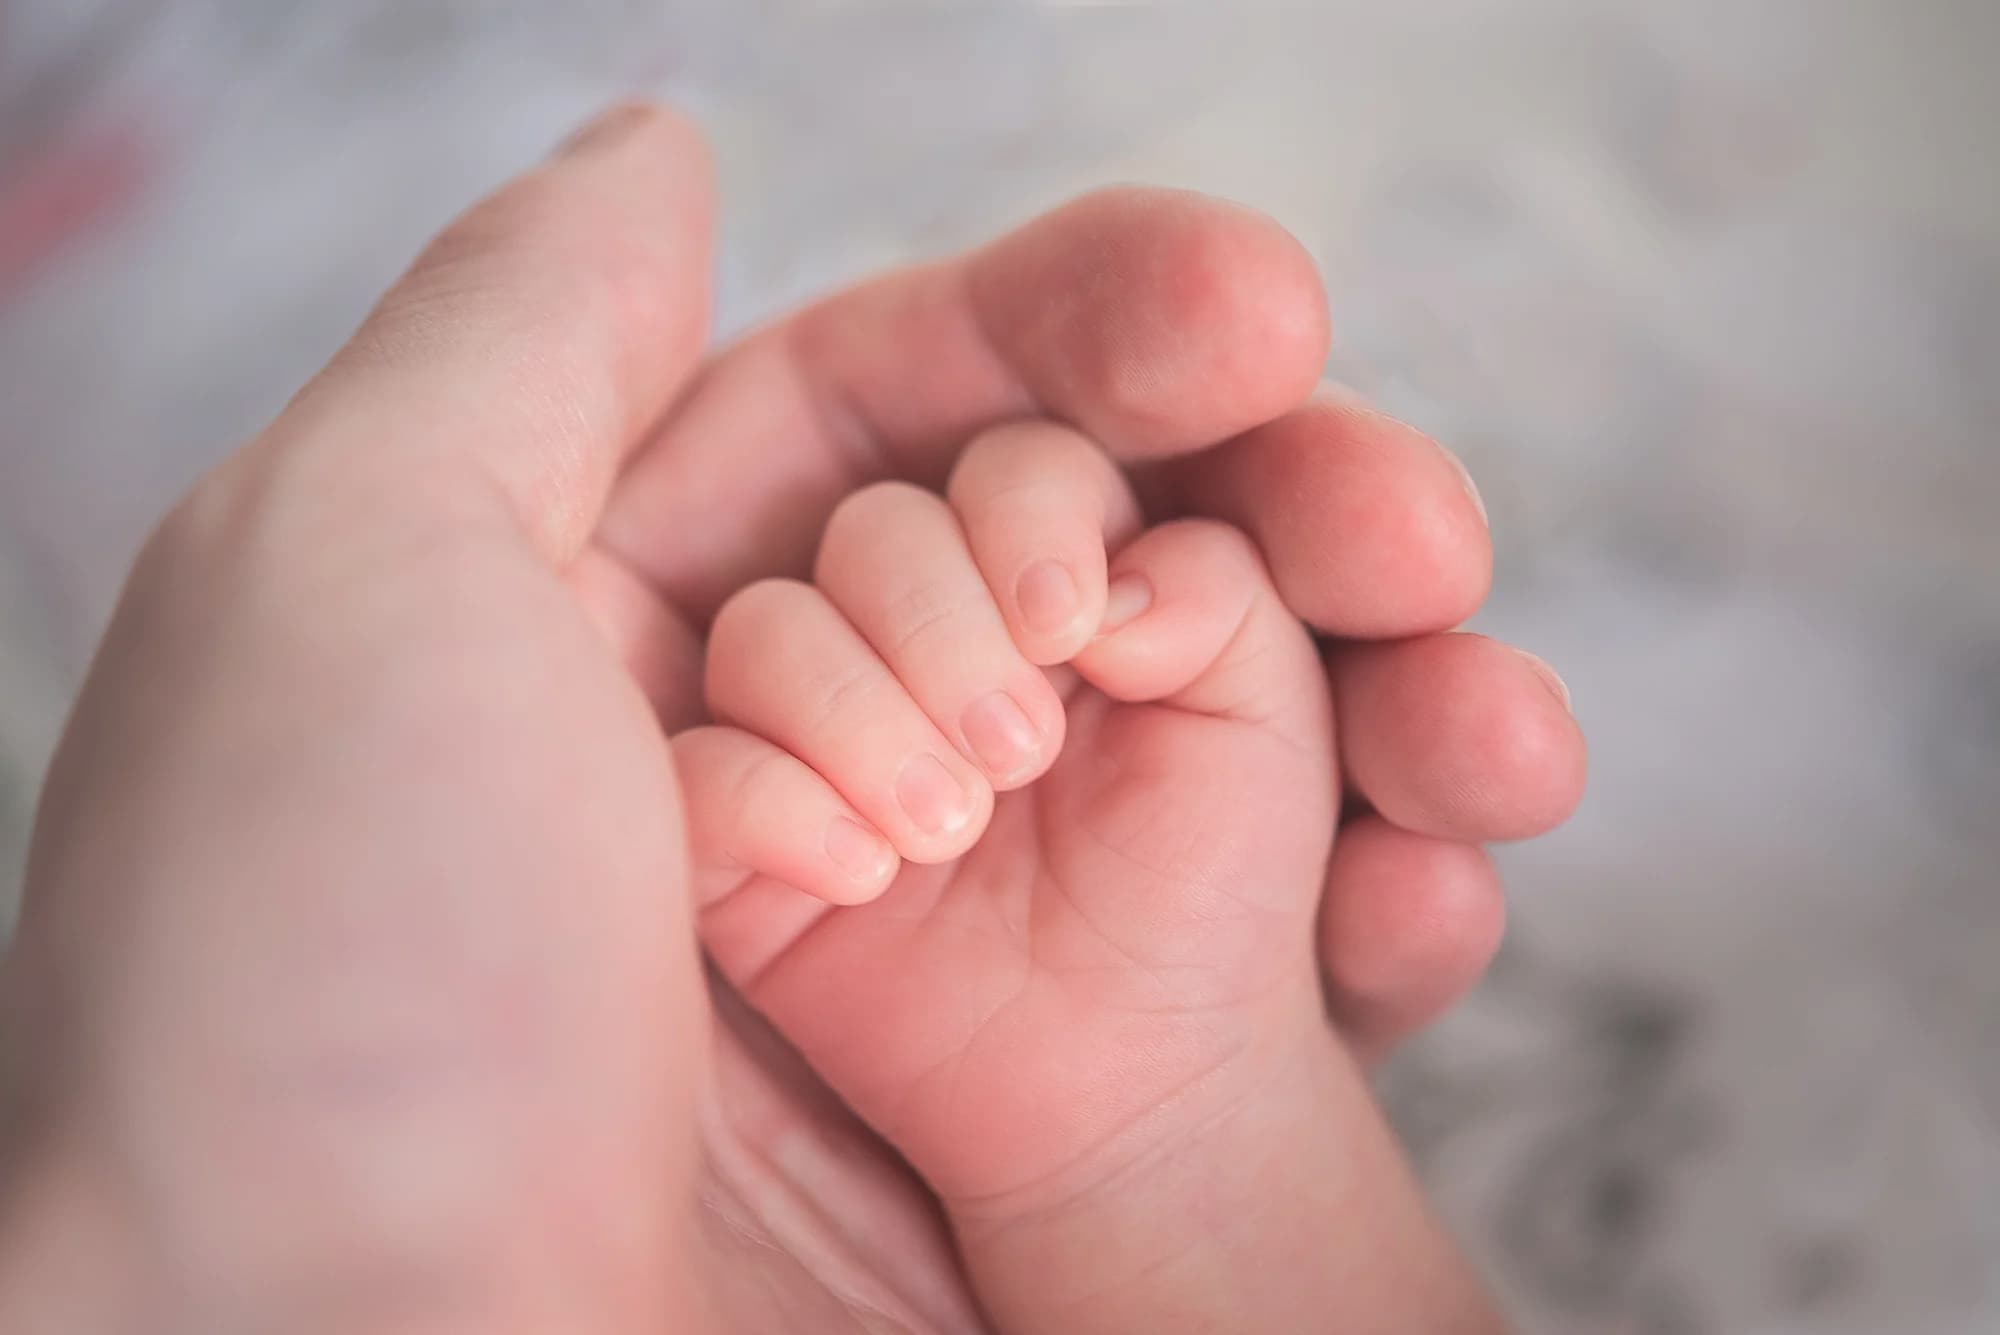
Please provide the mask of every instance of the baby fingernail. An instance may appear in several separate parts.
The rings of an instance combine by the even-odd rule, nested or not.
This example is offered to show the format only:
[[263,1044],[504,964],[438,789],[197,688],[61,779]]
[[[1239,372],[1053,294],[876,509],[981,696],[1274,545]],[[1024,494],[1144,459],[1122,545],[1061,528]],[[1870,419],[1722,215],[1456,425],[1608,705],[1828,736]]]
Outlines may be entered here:
[[927,753],[908,760],[895,781],[897,800],[916,827],[926,833],[937,835],[948,834],[962,828],[972,816],[970,797],[941,761]]
[[1015,592],[1017,605],[1029,628],[1040,634],[1059,634],[1070,626],[1079,611],[1081,598],[1075,578],[1063,563],[1053,560],[1043,560],[1032,565],[1019,577]]
[[1005,692],[994,692],[976,702],[965,711],[961,724],[966,740],[990,775],[999,780],[1011,779],[1029,767],[1040,752],[1040,734],[1020,706]]
[[1546,662],[1537,656],[1526,651],[1516,650],[1567,711],[1573,712],[1571,692],[1563,678]]
[[851,878],[860,882],[875,882],[888,872],[896,859],[895,851],[876,834],[845,815],[835,817],[828,827],[825,839],[825,850],[830,860]]
[[1106,608],[1099,630],[1100,635],[1109,634],[1137,618],[1151,606],[1153,599],[1152,584],[1141,574],[1125,574],[1114,578],[1108,586]]

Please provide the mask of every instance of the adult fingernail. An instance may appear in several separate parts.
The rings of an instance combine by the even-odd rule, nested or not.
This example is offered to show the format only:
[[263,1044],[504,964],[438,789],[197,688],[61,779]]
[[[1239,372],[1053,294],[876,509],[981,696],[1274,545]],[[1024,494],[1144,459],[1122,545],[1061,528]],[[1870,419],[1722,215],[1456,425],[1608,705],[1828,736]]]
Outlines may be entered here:
[[897,858],[892,847],[872,831],[845,815],[838,815],[828,826],[825,839],[825,850],[830,860],[853,880],[863,883],[875,883],[889,872]]
[[1486,506],[1470,472],[1465,463],[1453,452],[1440,444],[1439,448],[1457,473],[1464,491],[1473,504],[1483,525],[1490,527],[1490,520]]
[[914,825],[923,832],[935,835],[949,834],[963,827],[971,817],[971,799],[964,789],[939,759],[929,754],[921,754],[908,761],[897,777],[895,784],[897,800]]
[[1565,681],[1547,662],[1535,655],[1521,650],[1516,650],[1567,711],[1573,712],[1571,692]]
[[1137,574],[1124,574],[1113,579],[1108,588],[1105,614],[1100,624],[1099,635],[1109,634],[1134,620],[1150,608],[1153,600],[1153,588],[1145,576]]
[[1022,617],[1030,629],[1039,634],[1056,635],[1069,628],[1080,609],[1081,595],[1075,578],[1066,566],[1056,560],[1043,560],[1032,565],[1019,577],[1016,587],[1016,602]]
[[1028,770],[1039,755],[1041,741],[1039,732],[1019,705],[1005,692],[994,692],[977,701],[966,710],[960,723],[967,742],[989,774],[997,780],[1009,780]]
[[650,112],[645,103],[636,100],[624,100],[605,108],[575,130],[558,145],[552,156],[559,158],[567,157],[615,142]]

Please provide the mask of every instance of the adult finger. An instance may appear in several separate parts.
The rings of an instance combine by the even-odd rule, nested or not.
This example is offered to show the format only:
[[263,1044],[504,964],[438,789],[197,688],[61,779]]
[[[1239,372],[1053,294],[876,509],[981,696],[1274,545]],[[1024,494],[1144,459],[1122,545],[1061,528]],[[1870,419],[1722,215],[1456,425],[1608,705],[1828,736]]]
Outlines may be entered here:
[[1452,1006],[1479,980],[1500,943],[1505,914],[1499,879],[1490,859],[1480,848],[1412,834],[1373,814],[1348,822],[1337,838],[1321,910],[1319,948],[1330,1014],[1361,1060],[1372,1064]]
[[1584,740],[1568,706],[1567,689],[1544,663],[1485,636],[1458,632],[1386,643],[1339,645],[1329,654],[1344,777],[1351,788],[1388,821],[1411,832],[1463,843],[1526,839],[1544,833],[1565,821],[1581,798],[1587,765]]
[[705,616],[750,578],[805,569],[818,528],[839,498],[864,482],[895,475],[933,484],[943,480],[957,451],[983,428],[1025,416],[1051,417],[1075,426],[1122,460],[1197,450],[1285,412],[1308,397],[1323,364],[1328,338],[1323,292],[1312,262],[1295,240],[1263,216],[1198,195],[1151,189],[1117,189],[1091,194],[965,256],[902,271],[843,293],[752,335],[715,361],[621,481],[599,534],[604,543],[676,605]]
[[1484,509],[1462,465],[1445,449],[1410,427],[1375,411],[1345,391],[1327,386],[1305,406],[1211,450],[1161,466],[1146,481],[1148,495],[1167,511],[1223,518],[1252,534],[1263,549],[1280,592],[1295,613],[1330,634],[1373,639],[1436,632],[1463,623],[1485,599],[1493,560]]

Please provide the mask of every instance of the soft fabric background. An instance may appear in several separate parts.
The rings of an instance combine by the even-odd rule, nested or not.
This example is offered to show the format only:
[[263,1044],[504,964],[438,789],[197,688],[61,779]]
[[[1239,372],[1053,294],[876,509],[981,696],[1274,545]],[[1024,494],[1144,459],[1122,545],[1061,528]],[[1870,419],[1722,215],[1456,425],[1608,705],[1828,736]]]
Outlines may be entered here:
[[1497,596],[1481,625],[1543,651],[1564,669],[1596,748],[1593,793],[1571,829],[1504,855],[1515,911],[1509,949],[1481,994],[1393,1070],[1386,1090],[1438,1194],[1530,1330],[1557,1333],[2000,1331],[2000,230],[1992,61],[2000,52],[2000,7],[1981,0],[1671,4],[1655,0],[1453,0],[1252,5],[595,0],[591,3],[117,4],[0,0],[0,867],[16,876],[35,782],[130,553],[163,504],[283,403],[430,230],[616,89],[676,96],[713,127],[726,197],[723,326],[732,329],[872,266],[969,242],[1100,180],[1136,177],[1221,191],[1276,213],[1325,263],[1340,339],[1332,370],[1461,449],[1487,492],[1500,554]]

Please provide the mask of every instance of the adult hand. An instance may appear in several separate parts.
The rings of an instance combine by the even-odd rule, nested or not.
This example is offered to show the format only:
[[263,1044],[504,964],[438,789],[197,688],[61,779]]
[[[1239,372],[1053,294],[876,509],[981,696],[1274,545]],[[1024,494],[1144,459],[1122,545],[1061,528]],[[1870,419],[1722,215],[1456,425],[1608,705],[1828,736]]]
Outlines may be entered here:
[[1565,814],[1580,780],[1581,744],[1533,663],[1476,637],[1437,635],[1479,602],[1490,566],[1484,528],[1451,460],[1419,436],[1339,397],[1312,397],[1327,335],[1317,279],[1295,244],[1261,218],[1194,197],[1136,190],[1091,196],[965,258],[897,274],[833,298],[700,364],[708,271],[708,180],[696,136],[663,112],[619,109],[447,230],[286,412],[171,515],[139,561],[49,779],[1,1015],[11,1028],[10,1198],[0,1220],[0,1315],[64,1310],[61,1328],[338,1329],[832,1329],[877,1313],[954,1330],[981,1323],[924,1191],[727,995],[712,1005],[694,942],[674,776],[659,724],[688,716],[704,617],[746,579],[801,565],[824,513],[860,482],[893,473],[934,480],[978,427],[1029,413],[1068,419],[1137,466],[1156,506],[1231,517],[1257,537],[1290,606],[1329,634],[1343,768],[1370,814],[1349,822],[1328,871],[1324,951],[1333,1013],[1371,1054],[1435,1012],[1477,975],[1498,933],[1498,890],[1477,841],[1530,834]]

